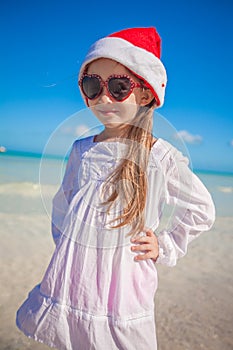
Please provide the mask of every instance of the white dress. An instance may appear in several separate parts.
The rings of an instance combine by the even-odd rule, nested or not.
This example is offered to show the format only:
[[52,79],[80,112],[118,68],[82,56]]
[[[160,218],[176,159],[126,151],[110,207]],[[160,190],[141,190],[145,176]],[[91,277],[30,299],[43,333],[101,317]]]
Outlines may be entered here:
[[[42,281],[29,294],[28,298],[17,312],[17,325],[26,335],[57,349],[68,350],[114,349],[129,350],[157,350],[154,316],[154,297],[157,286],[156,264],[150,259],[138,262],[134,260],[135,253],[131,251],[129,227],[125,226],[120,229],[112,229],[110,220],[120,214],[121,206],[117,202],[108,215],[103,204],[102,188],[106,178],[124,156],[126,145],[119,142],[103,142],[95,143],[93,136],[75,142],[72,148],[63,182],[53,201],[53,214],[52,231],[56,246],[53,256]],[[198,178],[189,169],[187,159],[165,140],[158,139],[151,150],[147,169],[148,183],[148,190],[146,208],[146,227],[151,228],[159,238],[159,257],[156,262],[173,267],[178,259],[186,254],[188,243],[202,232],[208,230],[214,222],[215,211],[211,196]],[[174,207],[169,226],[157,233],[164,203],[172,204]],[[113,187],[121,184],[112,184]]]

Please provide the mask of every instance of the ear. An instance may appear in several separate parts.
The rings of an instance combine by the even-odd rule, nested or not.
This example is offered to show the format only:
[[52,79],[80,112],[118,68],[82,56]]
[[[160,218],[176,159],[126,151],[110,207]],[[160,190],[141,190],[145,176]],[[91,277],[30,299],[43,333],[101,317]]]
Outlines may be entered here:
[[154,96],[150,89],[144,88],[143,89],[141,95],[140,105],[143,106],[145,106],[149,104],[154,98]]

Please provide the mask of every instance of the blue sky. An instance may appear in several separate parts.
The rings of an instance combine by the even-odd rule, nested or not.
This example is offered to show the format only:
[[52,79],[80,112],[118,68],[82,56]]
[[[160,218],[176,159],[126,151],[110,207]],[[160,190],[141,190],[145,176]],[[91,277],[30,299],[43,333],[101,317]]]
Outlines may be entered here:
[[[162,60],[167,69],[168,81],[165,104],[158,112],[167,119],[178,133],[183,136],[189,151],[194,168],[206,170],[229,171],[233,172],[233,92],[232,84],[233,78],[233,49],[232,45],[233,27],[232,21],[233,11],[233,4],[231,0],[212,1],[150,0],[146,2],[104,1],[89,3],[77,1],[32,0],[8,0],[0,3],[0,21],[1,41],[0,74],[1,79],[0,92],[0,143],[9,149],[26,151],[41,152],[50,136],[64,120],[85,108],[77,87],[77,73],[81,63],[90,45],[97,39],[124,28],[140,26],[155,26],[162,37]],[[78,113],[78,125],[81,129],[86,125],[85,115]]]

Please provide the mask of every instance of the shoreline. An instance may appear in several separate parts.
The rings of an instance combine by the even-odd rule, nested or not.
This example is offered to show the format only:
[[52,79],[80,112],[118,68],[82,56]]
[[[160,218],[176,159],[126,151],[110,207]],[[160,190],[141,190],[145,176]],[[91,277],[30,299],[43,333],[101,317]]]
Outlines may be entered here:
[[[39,162],[43,159],[48,160],[62,162],[68,162],[68,158],[67,154],[66,156],[58,154],[48,154],[37,152],[24,151],[16,150],[8,150],[5,152],[0,152],[0,158],[5,159],[9,158],[13,160],[13,158],[17,158],[19,159],[21,158],[31,160],[35,160]],[[218,170],[208,169],[192,168],[193,172],[198,175],[209,175],[226,176],[233,177],[233,171],[231,170],[226,170],[222,171]]]

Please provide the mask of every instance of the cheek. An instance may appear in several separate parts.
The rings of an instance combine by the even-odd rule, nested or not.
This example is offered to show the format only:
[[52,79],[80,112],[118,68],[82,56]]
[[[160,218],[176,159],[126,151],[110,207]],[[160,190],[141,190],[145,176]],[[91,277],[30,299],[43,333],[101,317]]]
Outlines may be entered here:
[[88,107],[90,107],[95,106],[96,102],[95,104],[95,100],[92,100],[86,99],[86,103]]
[[130,105],[133,105],[131,104],[137,105],[138,101],[138,97],[133,91],[128,98],[123,102]]
[[131,121],[135,116],[139,106],[137,105],[136,100],[134,96],[132,96],[133,94],[131,96],[120,104],[121,115],[123,120],[126,122],[127,121]]

